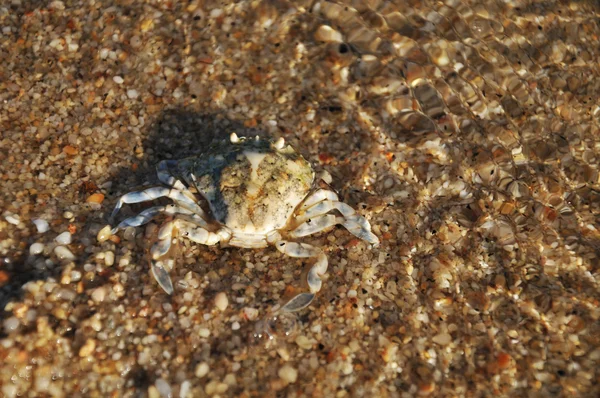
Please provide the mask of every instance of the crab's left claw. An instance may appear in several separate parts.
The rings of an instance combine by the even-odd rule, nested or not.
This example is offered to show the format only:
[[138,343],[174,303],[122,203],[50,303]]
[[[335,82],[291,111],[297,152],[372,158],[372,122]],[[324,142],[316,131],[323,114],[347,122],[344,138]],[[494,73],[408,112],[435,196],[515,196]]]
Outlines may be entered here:
[[172,282],[168,272],[161,261],[151,260],[151,270],[154,277],[163,290],[169,295],[173,294],[174,290]]

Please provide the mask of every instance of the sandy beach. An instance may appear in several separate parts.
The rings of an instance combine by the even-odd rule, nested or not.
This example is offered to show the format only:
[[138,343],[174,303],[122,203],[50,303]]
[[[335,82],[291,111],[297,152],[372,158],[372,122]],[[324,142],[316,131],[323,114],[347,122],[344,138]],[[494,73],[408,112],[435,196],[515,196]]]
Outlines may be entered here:
[[[136,0],[44,1],[5,0],[0,5],[0,396],[10,397],[600,397],[600,45],[600,3],[596,1],[308,1],[262,0],[237,2]],[[327,253],[329,270],[315,302],[295,315],[274,319],[273,311],[304,287],[308,262],[285,256],[272,247],[260,249],[200,245],[180,238],[172,277],[175,293],[167,296],[150,273],[149,252],[164,216],[143,226],[105,235],[111,212],[120,195],[160,184],[154,168],[159,161],[197,155],[232,133],[269,139],[283,138],[319,171],[328,171],[339,197],[369,221],[381,244],[373,248],[341,227],[302,239]],[[135,215],[151,204],[124,205],[118,220]],[[270,339],[256,326],[266,318],[274,328]]]

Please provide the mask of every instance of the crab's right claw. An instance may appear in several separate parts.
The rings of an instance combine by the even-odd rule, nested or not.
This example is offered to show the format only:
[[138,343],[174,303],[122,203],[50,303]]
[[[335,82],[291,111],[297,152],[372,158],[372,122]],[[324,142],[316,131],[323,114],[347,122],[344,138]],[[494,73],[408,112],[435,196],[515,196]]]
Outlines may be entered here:
[[153,260],[151,266],[151,270],[154,277],[163,290],[169,295],[173,294],[174,290],[173,285],[167,270],[164,267],[163,263],[160,261]]

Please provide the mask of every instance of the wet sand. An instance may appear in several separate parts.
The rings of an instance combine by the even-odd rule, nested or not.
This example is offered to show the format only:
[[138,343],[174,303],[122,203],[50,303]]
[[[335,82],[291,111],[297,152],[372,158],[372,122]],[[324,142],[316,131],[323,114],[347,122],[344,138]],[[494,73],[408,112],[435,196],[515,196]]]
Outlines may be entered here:
[[[210,1],[175,2],[161,1],[16,2],[0,4],[0,304],[4,310],[0,315],[0,392],[5,396],[293,397],[530,396],[598,396],[600,354],[599,263],[600,250],[599,97],[600,90],[598,2],[459,1],[379,2],[244,1],[234,5]],[[329,274],[317,299],[295,319],[295,327],[275,321],[276,339],[256,338],[256,324],[302,287],[307,263],[284,256],[273,248],[256,250],[201,246],[182,239],[172,273],[176,293],[166,296],[150,274],[147,253],[162,219],[140,228],[130,228],[100,242],[97,237],[120,194],[158,184],[154,167],[158,161],[200,154],[213,140],[226,138],[234,131],[241,136],[283,137],[319,170],[328,171],[341,198],[369,220],[382,245],[373,249],[341,227],[304,240],[324,249],[329,258]],[[119,217],[132,216],[148,205],[126,206]]]

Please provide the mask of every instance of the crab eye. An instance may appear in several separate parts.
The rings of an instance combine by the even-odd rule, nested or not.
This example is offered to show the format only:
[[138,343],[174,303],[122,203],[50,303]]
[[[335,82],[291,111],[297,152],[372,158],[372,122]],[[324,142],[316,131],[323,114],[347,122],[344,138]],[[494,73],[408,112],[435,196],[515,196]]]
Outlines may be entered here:
[[189,236],[189,232],[187,230],[185,233],[184,231],[184,236],[187,236],[185,237]]

